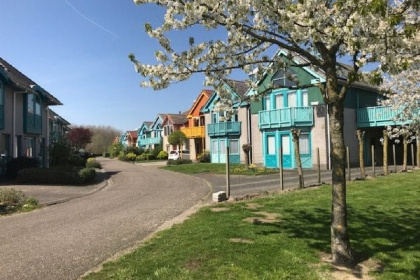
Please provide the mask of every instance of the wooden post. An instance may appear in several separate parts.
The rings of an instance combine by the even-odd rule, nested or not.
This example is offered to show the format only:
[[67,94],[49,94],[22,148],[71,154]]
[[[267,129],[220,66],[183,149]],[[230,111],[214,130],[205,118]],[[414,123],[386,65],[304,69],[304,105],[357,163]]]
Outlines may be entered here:
[[229,168],[230,166],[229,151],[229,147],[230,146],[226,145],[226,198],[229,199],[230,195],[230,172]]
[[316,149],[317,155],[317,165],[318,173],[317,171],[318,177],[318,184],[321,184],[321,174],[320,159],[320,155],[319,148]]
[[278,159],[279,163],[279,167],[280,179],[280,188],[283,192],[284,188],[284,187],[283,170],[282,158],[283,156],[282,147],[280,147],[279,150],[279,161]]
[[364,179],[365,179],[366,175],[365,175],[364,156],[364,136],[365,132],[360,130],[357,130],[356,132],[359,144],[359,159],[361,178]]
[[396,157],[395,144],[393,144],[393,159],[394,169],[394,173],[398,172],[397,171],[396,161]]
[[349,148],[347,145],[346,149],[346,153],[347,165],[348,181],[351,181],[351,174],[350,159],[350,155]]
[[388,175],[388,132],[387,130],[383,130],[383,165],[383,169],[384,175]]
[[372,160],[371,158],[372,162],[372,176],[375,177],[375,156],[374,145],[372,145],[371,148]]

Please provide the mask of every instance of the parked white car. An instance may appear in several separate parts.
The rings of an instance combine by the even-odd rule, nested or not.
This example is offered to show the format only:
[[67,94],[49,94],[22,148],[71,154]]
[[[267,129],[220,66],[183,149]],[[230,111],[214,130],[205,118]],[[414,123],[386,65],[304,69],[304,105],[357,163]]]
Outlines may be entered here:
[[171,160],[176,160],[180,158],[180,154],[182,153],[182,158],[185,159],[189,159],[190,153],[188,150],[184,150],[179,152],[180,151],[174,150],[172,150],[168,155],[168,160],[173,159]]

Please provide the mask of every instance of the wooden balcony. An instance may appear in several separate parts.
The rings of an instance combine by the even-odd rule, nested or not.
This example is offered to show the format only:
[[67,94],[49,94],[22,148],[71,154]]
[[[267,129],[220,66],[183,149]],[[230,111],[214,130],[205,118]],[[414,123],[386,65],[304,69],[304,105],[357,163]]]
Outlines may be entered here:
[[313,119],[313,107],[291,107],[287,108],[278,109],[270,110],[264,110],[259,112],[259,129],[278,128],[299,127],[308,126],[312,126],[314,122]]
[[187,137],[188,138],[204,138],[205,136],[205,126],[198,126],[194,127],[185,127],[180,129]]
[[208,124],[207,128],[207,132],[208,136],[212,137],[213,136],[228,136],[232,135],[239,136],[241,133],[241,122],[220,122],[218,123]]
[[398,114],[402,113],[402,109],[395,110],[390,106],[376,106],[374,107],[369,107],[357,109],[357,127],[382,127],[386,126],[399,125],[411,122],[411,119],[405,122],[399,121],[395,121]]
[[138,141],[138,145],[141,146],[151,145],[156,144],[160,144],[162,140],[162,138],[160,137],[152,137],[154,138],[139,139]]

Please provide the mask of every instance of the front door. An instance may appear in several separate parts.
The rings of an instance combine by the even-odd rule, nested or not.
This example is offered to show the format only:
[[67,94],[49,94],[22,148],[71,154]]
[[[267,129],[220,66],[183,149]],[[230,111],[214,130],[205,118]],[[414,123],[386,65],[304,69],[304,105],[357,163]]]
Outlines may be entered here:
[[283,156],[282,160],[283,168],[292,168],[292,150],[291,146],[292,146],[291,138],[289,133],[285,134],[281,134],[280,140],[281,139],[280,145],[282,150]]
[[214,163],[226,163],[226,139],[212,139],[211,142],[211,162]]
[[265,149],[264,151],[265,165],[268,168],[279,168],[279,151],[281,147],[283,153],[282,162],[283,168],[292,168],[293,159],[291,146],[292,146],[291,140],[289,132],[284,133],[278,132],[270,132],[265,135],[264,143]]
[[277,151],[276,138],[277,138],[275,133],[270,133],[265,136],[265,166],[268,168],[274,168],[278,167],[278,158]]

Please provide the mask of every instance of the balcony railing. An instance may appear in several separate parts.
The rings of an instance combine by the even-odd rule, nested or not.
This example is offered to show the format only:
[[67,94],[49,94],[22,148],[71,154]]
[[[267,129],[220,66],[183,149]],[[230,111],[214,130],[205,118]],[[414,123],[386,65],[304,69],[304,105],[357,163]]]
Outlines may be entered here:
[[26,114],[25,125],[25,132],[27,133],[38,134],[42,134],[42,118],[40,115],[30,114],[32,113],[28,113]]
[[313,107],[291,107],[287,108],[259,111],[259,129],[276,128],[298,127],[301,126],[312,126],[314,122],[313,119]]
[[395,110],[390,106],[376,106],[374,107],[369,107],[357,109],[357,127],[378,127],[392,125],[400,125],[404,123],[408,123],[412,121],[410,119],[405,122],[396,120],[398,115],[402,113],[402,109]]
[[138,145],[141,146],[151,145],[156,144],[160,144],[162,139],[161,137],[152,137],[154,138],[138,139]]
[[185,127],[180,129],[187,137],[188,138],[204,138],[205,136],[205,127],[203,126],[197,126],[195,127]]
[[213,136],[221,136],[238,135],[238,137],[241,133],[241,122],[220,122],[218,123],[208,124],[207,129],[207,133],[210,137]]

